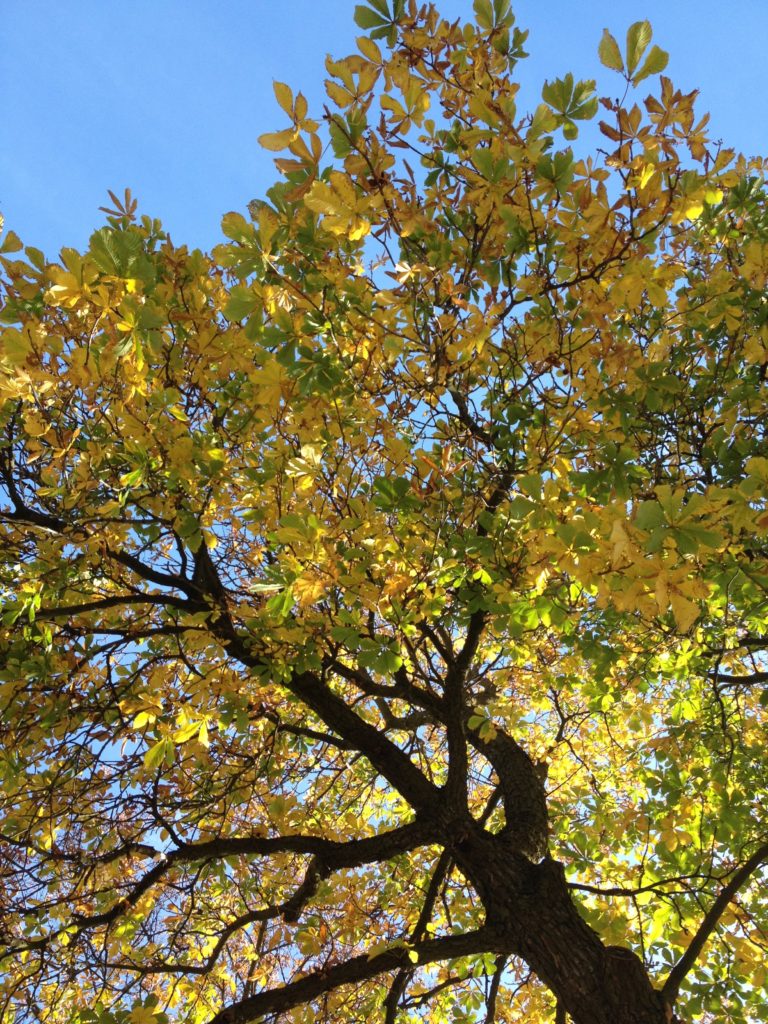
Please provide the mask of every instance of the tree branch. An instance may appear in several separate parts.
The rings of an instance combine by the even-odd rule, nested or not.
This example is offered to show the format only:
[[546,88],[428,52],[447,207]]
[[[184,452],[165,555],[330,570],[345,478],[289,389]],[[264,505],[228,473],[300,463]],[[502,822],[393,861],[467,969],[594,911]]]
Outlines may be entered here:
[[465,729],[465,684],[468,672],[478,648],[487,617],[485,610],[480,609],[471,615],[465,640],[461,650],[446,672],[444,690],[445,718],[449,751],[448,774],[446,787],[448,798],[457,811],[466,811],[468,759]]
[[[333,691],[319,674],[305,671],[294,673],[282,684],[298,697],[332,730],[361,753],[373,766],[414,808],[432,813],[439,804],[440,790],[430,782],[405,753],[380,730],[366,722],[340,697]],[[265,667],[260,657],[250,652],[241,638],[231,633],[221,638],[229,654],[248,668],[256,669]]]
[[[161,881],[173,866],[234,856],[265,856],[285,852],[311,855],[313,860],[302,884],[294,895],[281,909],[287,920],[296,920],[303,906],[311,897],[320,877],[338,869],[355,867],[387,860],[398,854],[435,841],[437,833],[427,825],[414,821],[396,829],[366,838],[341,842],[301,834],[278,837],[226,837],[201,843],[182,845],[166,854],[141,846],[141,852],[150,852],[159,861],[135,882],[109,909],[94,915],[74,913],[71,920],[80,933],[111,924],[137,903],[151,887]],[[26,949],[43,947],[64,929],[65,925],[54,933],[40,937],[22,946],[7,950],[0,960]]]
[[485,1024],[494,1024],[495,1020],[497,999],[504,971],[507,961],[507,957],[500,954],[497,958],[486,1005],[487,1009],[485,1021]]
[[132,594],[116,595],[74,605],[50,607],[38,610],[36,617],[42,619],[68,618],[76,615],[118,607],[137,604],[170,606],[187,611],[192,611],[196,610],[195,606],[186,600],[171,595],[145,594]]
[[496,729],[495,735],[481,738],[477,730],[471,731],[470,738],[473,746],[482,753],[493,767],[498,777],[506,817],[505,833],[516,849],[532,859],[538,860],[546,854],[548,839],[548,815],[543,776],[522,746],[501,729]]
[[717,672],[713,673],[710,677],[715,683],[731,686],[748,686],[757,683],[768,681],[768,671],[756,671],[751,673],[742,675],[734,675]]
[[671,970],[661,990],[663,996],[672,1006],[676,1000],[683,980],[693,967],[709,937],[715,929],[723,913],[738,891],[761,865],[768,861],[768,844],[764,844],[734,873],[729,883],[724,886],[700,924],[695,935],[685,952]]
[[421,965],[487,951],[496,947],[498,941],[493,932],[484,928],[464,935],[448,936],[430,940],[409,947],[401,946],[392,947],[373,957],[365,954],[350,959],[342,963],[323,968],[277,989],[269,989],[225,1007],[210,1020],[208,1024],[246,1024],[268,1014],[282,1013],[345,985],[357,983],[410,964],[410,954],[416,953]]
[[439,789],[432,784],[413,763],[408,756],[379,730],[362,719],[317,675],[305,671],[292,676],[285,686],[302,699],[329,727],[356,746],[371,763],[405,798],[414,808],[432,811],[440,795]]

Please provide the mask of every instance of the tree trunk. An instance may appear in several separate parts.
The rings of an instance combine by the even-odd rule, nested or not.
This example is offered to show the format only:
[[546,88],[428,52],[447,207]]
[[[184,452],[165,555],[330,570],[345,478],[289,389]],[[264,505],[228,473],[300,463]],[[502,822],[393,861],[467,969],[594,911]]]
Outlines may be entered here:
[[640,959],[628,949],[617,946],[605,946],[579,914],[566,883],[562,865],[548,858],[536,864],[508,847],[502,836],[491,837],[472,830],[472,835],[457,843],[454,856],[459,867],[481,896],[486,910],[488,924],[495,929],[514,955],[522,958],[552,991],[575,1024],[671,1024],[674,1018],[659,992],[655,990]]

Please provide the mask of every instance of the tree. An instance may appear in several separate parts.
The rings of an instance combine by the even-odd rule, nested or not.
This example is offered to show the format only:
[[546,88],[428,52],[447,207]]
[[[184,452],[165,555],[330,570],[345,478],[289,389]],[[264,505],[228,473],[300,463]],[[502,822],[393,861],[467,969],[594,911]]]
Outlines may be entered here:
[[[356,9],[359,53],[329,64],[324,128],[284,83],[274,89],[290,126],[262,138],[285,178],[245,215],[224,216],[225,241],[208,256],[175,244],[126,192],[81,254],[67,248],[53,264],[8,232],[3,249],[0,449],[3,611],[1,897],[3,1020],[60,1022],[483,1021],[666,1024],[674,1020],[768,1022],[763,999],[768,920],[761,890],[768,860],[765,751],[768,563],[766,423],[768,226],[762,165],[711,142],[693,100],[662,76],[645,100],[631,98],[667,65],[646,21],[630,27],[624,51],[606,30],[599,56],[624,79],[625,100],[597,99],[593,81],[548,81],[534,113],[517,113],[515,95],[525,39],[504,0],[476,0],[473,23],[448,24],[432,9],[376,0]],[[578,133],[601,109],[600,141],[586,146]]]

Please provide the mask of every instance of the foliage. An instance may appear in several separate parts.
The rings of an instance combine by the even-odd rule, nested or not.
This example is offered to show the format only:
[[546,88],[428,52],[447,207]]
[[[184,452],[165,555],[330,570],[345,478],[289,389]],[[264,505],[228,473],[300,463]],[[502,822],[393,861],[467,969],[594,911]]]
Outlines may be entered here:
[[526,42],[505,0],[476,0],[474,22],[450,25],[431,8],[373,0],[356,10],[359,52],[327,63],[329,107],[321,124],[284,83],[274,93],[290,124],[263,138],[284,178],[245,215],[226,214],[223,241],[210,256],[175,245],[126,192],[82,254],[65,248],[56,263],[5,234],[0,369],[2,810],[0,883],[3,1020],[60,1022],[431,1021],[629,1022],[768,1021],[763,999],[768,921],[759,888],[768,855],[765,752],[768,553],[766,422],[768,225],[762,165],[713,144],[693,100],[662,76],[644,101],[631,90],[667,65],[646,21],[631,26],[624,50],[606,30],[599,57],[624,79],[629,100],[598,99],[593,81],[546,82],[536,111],[516,110],[517,77]]

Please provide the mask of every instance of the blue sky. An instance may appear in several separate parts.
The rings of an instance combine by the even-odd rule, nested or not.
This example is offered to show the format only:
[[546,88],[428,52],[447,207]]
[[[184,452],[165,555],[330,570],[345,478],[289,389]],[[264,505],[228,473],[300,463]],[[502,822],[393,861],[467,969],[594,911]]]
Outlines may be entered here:
[[[122,4],[111,0],[4,0],[0,5],[0,93],[3,97],[4,140],[0,156],[0,208],[8,227],[52,258],[63,244],[81,248],[101,221],[107,187],[119,193],[128,185],[140,201],[140,211],[160,217],[176,242],[209,248],[220,239],[220,215],[262,195],[276,176],[271,155],[257,146],[257,135],[286,126],[272,94],[273,78],[304,91],[314,112],[322,109],[325,54],[341,57],[352,51],[359,30],[352,21],[354,3],[347,0],[286,0],[278,4],[255,0],[137,0]],[[536,103],[543,80],[571,70],[579,77],[597,77],[599,90],[615,94],[620,80],[598,64],[596,50],[604,26],[621,40],[630,22],[649,17],[654,28],[654,41],[672,53],[667,73],[681,89],[701,89],[700,109],[711,111],[714,136],[749,154],[768,152],[765,48],[768,41],[767,0],[666,0],[519,0],[514,6],[519,26],[530,29],[529,58],[519,67],[524,99]],[[471,0],[439,0],[438,9],[451,18],[471,13]]]

